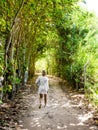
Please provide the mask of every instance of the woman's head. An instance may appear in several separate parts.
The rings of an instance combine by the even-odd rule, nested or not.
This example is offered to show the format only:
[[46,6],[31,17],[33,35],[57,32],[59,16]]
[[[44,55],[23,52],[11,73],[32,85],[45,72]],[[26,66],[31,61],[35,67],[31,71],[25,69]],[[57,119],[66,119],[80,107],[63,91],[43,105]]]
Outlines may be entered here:
[[44,70],[42,70],[42,76],[45,76],[46,75],[46,71]]

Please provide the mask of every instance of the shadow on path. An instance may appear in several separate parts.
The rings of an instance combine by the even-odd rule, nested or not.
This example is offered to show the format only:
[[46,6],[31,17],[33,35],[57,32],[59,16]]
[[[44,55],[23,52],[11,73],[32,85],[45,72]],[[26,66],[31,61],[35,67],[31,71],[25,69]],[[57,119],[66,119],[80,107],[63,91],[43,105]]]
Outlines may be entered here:
[[35,94],[24,95],[22,101],[23,99],[24,104],[27,108],[26,111],[21,110],[21,112],[22,116],[20,122],[19,120],[20,126],[16,128],[18,129],[16,130],[98,130],[98,128],[89,124],[89,119],[92,118],[92,114],[86,111],[83,111],[80,106],[80,104],[76,105],[70,100],[66,97],[68,93],[63,92],[59,85],[57,81],[52,79],[51,81],[50,79],[50,88],[48,96],[48,103],[46,107],[44,109],[44,103],[41,109],[38,108],[39,104],[38,98],[38,94],[37,93]]

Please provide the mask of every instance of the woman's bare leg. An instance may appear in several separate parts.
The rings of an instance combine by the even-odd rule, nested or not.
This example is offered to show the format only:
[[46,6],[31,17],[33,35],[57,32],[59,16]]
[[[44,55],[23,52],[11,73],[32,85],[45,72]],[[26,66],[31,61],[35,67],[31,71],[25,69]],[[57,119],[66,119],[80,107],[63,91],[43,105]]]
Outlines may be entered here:
[[46,107],[47,101],[47,94],[44,94],[44,103]]
[[43,96],[43,94],[40,94],[39,97],[39,104],[40,102],[39,108],[41,108],[41,103]]

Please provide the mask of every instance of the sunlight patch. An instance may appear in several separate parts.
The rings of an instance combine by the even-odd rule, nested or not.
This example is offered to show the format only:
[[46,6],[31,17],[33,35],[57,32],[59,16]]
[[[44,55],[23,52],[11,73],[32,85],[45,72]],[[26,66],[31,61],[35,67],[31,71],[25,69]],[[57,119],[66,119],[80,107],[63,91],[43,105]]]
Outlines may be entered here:
[[62,126],[64,127],[57,126],[57,129],[63,129],[68,127],[66,126]]
[[70,107],[70,103],[68,102],[63,105],[60,107]]
[[93,114],[90,112],[84,115],[80,115],[78,119],[82,121],[80,122],[84,122],[88,120],[88,119],[93,117]]
[[90,130],[97,130],[97,127],[96,126],[92,126],[91,128],[90,126]]
[[78,126],[84,126],[84,124],[85,123],[81,122],[76,125]]
[[70,123],[70,126],[76,126],[76,124],[74,124]]

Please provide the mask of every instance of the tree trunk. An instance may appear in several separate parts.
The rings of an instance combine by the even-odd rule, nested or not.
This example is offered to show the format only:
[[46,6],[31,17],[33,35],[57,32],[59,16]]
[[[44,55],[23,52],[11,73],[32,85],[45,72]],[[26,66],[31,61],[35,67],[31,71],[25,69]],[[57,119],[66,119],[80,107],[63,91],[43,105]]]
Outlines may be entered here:
[[8,87],[10,85],[12,88],[9,92],[9,90],[7,91],[8,95],[8,98],[11,99],[12,97],[12,92],[13,88],[14,84],[13,85],[14,71],[14,67],[13,63],[14,59],[13,60],[14,50],[14,42],[12,41],[13,37],[14,34],[13,34],[15,26],[17,20],[16,20],[18,16],[18,15],[21,11],[22,8],[24,4],[24,0],[22,0],[20,7],[17,11],[13,20],[12,26],[10,31],[9,31],[6,39],[5,50],[5,54],[4,58],[5,64],[5,69],[4,67],[5,71],[4,76],[4,81],[5,81],[4,85],[7,89],[10,89],[6,87]]

